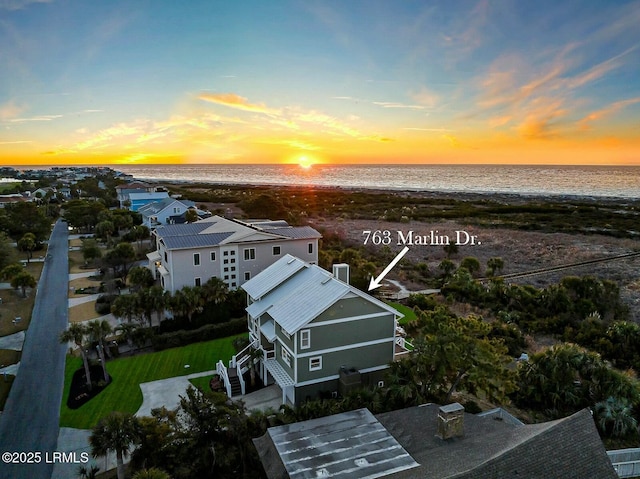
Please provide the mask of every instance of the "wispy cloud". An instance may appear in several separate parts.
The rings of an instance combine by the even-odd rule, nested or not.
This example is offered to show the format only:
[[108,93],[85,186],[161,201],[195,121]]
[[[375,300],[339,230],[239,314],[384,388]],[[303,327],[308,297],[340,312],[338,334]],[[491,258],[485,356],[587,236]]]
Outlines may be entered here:
[[11,11],[20,10],[26,7],[31,4],[38,3],[51,3],[52,0],[0,0],[0,10],[6,10]]
[[22,113],[25,109],[25,107],[18,105],[13,101],[10,101],[0,106],[0,121],[4,121],[12,119],[16,117]]
[[405,127],[404,130],[416,131],[431,132],[449,132],[454,131],[454,130],[446,128],[431,128],[411,127]]
[[592,112],[587,115],[578,122],[580,129],[585,130],[590,128],[592,123],[615,114],[620,111],[629,106],[640,103],[640,97],[636,97],[629,99],[615,102],[601,109]]
[[50,121],[64,117],[61,115],[41,115],[37,116],[28,118],[13,118],[8,121],[14,123],[35,122]]
[[258,104],[250,103],[247,98],[238,95],[233,93],[209,93],[203,92],[197,97],[201,100],[245,111],[252,112],[270,114],[277,114],[279,110],[272,109],[267,107],[263,104]]
[[20,144],[33,143],[33,141],[31,140],[18,140],[14,141],[0,141],[0,145],[9,145]]
[[385,108],[395,108],[404,109],[423,110],[425,107],[421,105],[414,105],[395,102],[386,102],[374,101],[373,104]]

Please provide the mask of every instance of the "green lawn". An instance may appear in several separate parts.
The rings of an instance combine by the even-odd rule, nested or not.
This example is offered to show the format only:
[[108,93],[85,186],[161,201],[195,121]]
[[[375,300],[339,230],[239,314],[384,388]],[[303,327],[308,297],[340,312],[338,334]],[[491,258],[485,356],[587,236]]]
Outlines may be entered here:
[[194,385],[194,387],[195,387],[203,391],[211,391],[209,384],[213,376],[214,375],[209,375],[205,376],[189,379],[190,383]]
[[406,306],[399,303],[392,302],[387,303],[405,316],[399,320],[399,325],[404,325],[416,319],[416,315],[412,308]]
[[[80,358],[68,356],[66,361],[65,376],[65,385],[61,410],[60,426],[65,427],[90,429],[103,417],[112,411],[120,411],[134,414],[142,404],[141,383],[216,369],[215,365],[218,360],[228,361],[235,352],[232,342],[237,336],[229,337],[132,357],[120,358],[108,361],[107,369],[113,380],[111,384],[97,396],[76,410],[72,410],[66,407],[72,376],[77,369],[83,366]],[[188,369],[183,366],[190,365]]]

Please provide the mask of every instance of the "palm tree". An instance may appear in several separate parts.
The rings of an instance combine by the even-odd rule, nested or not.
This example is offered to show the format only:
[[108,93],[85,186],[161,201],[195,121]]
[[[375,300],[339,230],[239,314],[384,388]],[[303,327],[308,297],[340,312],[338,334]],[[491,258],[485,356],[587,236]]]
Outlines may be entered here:
[[133,415],[124,413],[117,411],[113,411],[107,416],[101,419],[97,425],[93,428],[89,441],[91,448],[92,455],[95,457],[104,456],[110,451],[116,451],[117,469],[117,479],[125,479],[124,458],[128,453],[130,447],[138,441],[139,435],[138,421]]
[[170,293],[164,290],[161,286],[156,285],[151,287],[148,291],[147,299],[150,301],[152,309],[157,314],[158,324],[161,322],[164,315],[164,312],[167,308],[170,298]]
[[226,299],[228,291],[228,287],[223,281],[216,277],[211,277],[202,287],[202,291],[203,297],[205,302],[213,302],[214,304],[218,304],[222,302]]
[[99,469],[100,468],[95,465],[91,465],[88,469],[86,466],[80,466],[78,469],[78,474],[80,479],[96,479]]
[[179,315],[188,318],[188,321],[191,322],[193,314],[202,310],[202,299],[201,288],[197,287],[185,286],[175,292],[171,302],[173,311]]
[[103,371],[103,375],[104,381],[109,381],[109,376],[106,367],[106,361],[104,351],[105,351],[104,342],[104,338],[113,331],[112,327],[108,321],[103,319],[104,320],[96,320],[87,324],[87,329],[92,341],[98,341],[98,355],[99,355]]
[[137,472],[133,475],[132,479],[170,479],[170,476],[164,471],[160,469],[154,468],[148,469],[143,469]]
[[114,301],[111,306],[111,313],[120,318],[126,318],[129,323],[131,323],[133,318],[137,318],[140,313],[139,306],[136,295],[119,295]]
[[91,390],[92,386],[88,357],[84,348],[84,339],[88,332],[86,326],[80,323],[71,323],[68,329],[62,332],[59,339],[61,343],[74,342],[80,351],[84,366],[87,387]]
[[609,397],[607,400],[596,403],[594,409],[594,413],[596,417],[596,423],[601,432],[612,437],[623,437],[633,432],[637,432],[638,425],[636,420],[633,415],[633,411],[632,407],[626,399],[622,398]]

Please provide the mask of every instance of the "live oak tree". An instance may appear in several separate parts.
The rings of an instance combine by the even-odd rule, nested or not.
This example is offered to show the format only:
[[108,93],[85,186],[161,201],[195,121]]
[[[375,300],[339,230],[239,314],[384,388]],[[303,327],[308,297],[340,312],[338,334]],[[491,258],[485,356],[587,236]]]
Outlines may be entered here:
[[410,325],[414,332],[414,350],[405,358],[392,364],[389,380],[389,391],[407,403],[417,403],[427,400],[434,400],[444,403],[449,402],[456,391],[465,390],[471,393],[483,393],[490,399],[501,403],[514,388],[513,375],[506,367],[512,359],[507,355],[507,349],[500,340],[489,337],[492,326],[476,316],[460,317],[449,312],[442,306],[428,312],[417,311],[417,319]]
[[32,233],[29,232],[24,234],[21,239],[17,243],[18,249],[27,253],[27,262],[29,263],[33,256],[33,252],[37,246],[36,236]]
[[26,298],[26,288],[35,288],[37,283],[35,278],[32,275],[25,271],[23,271],[12,277],[10,283],[12,287],[17,289],[20,288],[22,292],[22,296]]

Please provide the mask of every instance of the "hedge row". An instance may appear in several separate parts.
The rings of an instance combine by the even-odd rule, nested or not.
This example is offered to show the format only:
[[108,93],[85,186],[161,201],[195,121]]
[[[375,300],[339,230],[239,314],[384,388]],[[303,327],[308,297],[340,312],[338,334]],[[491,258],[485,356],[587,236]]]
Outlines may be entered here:
[[224,323],[213,324],[209,324],[193,330],[182,330],[156,335],[152,339],[153,348],[158,351],[170,348],[183,346],[189,344],[226,337],[247,332],[247,320],[244,318],[237,318]]

